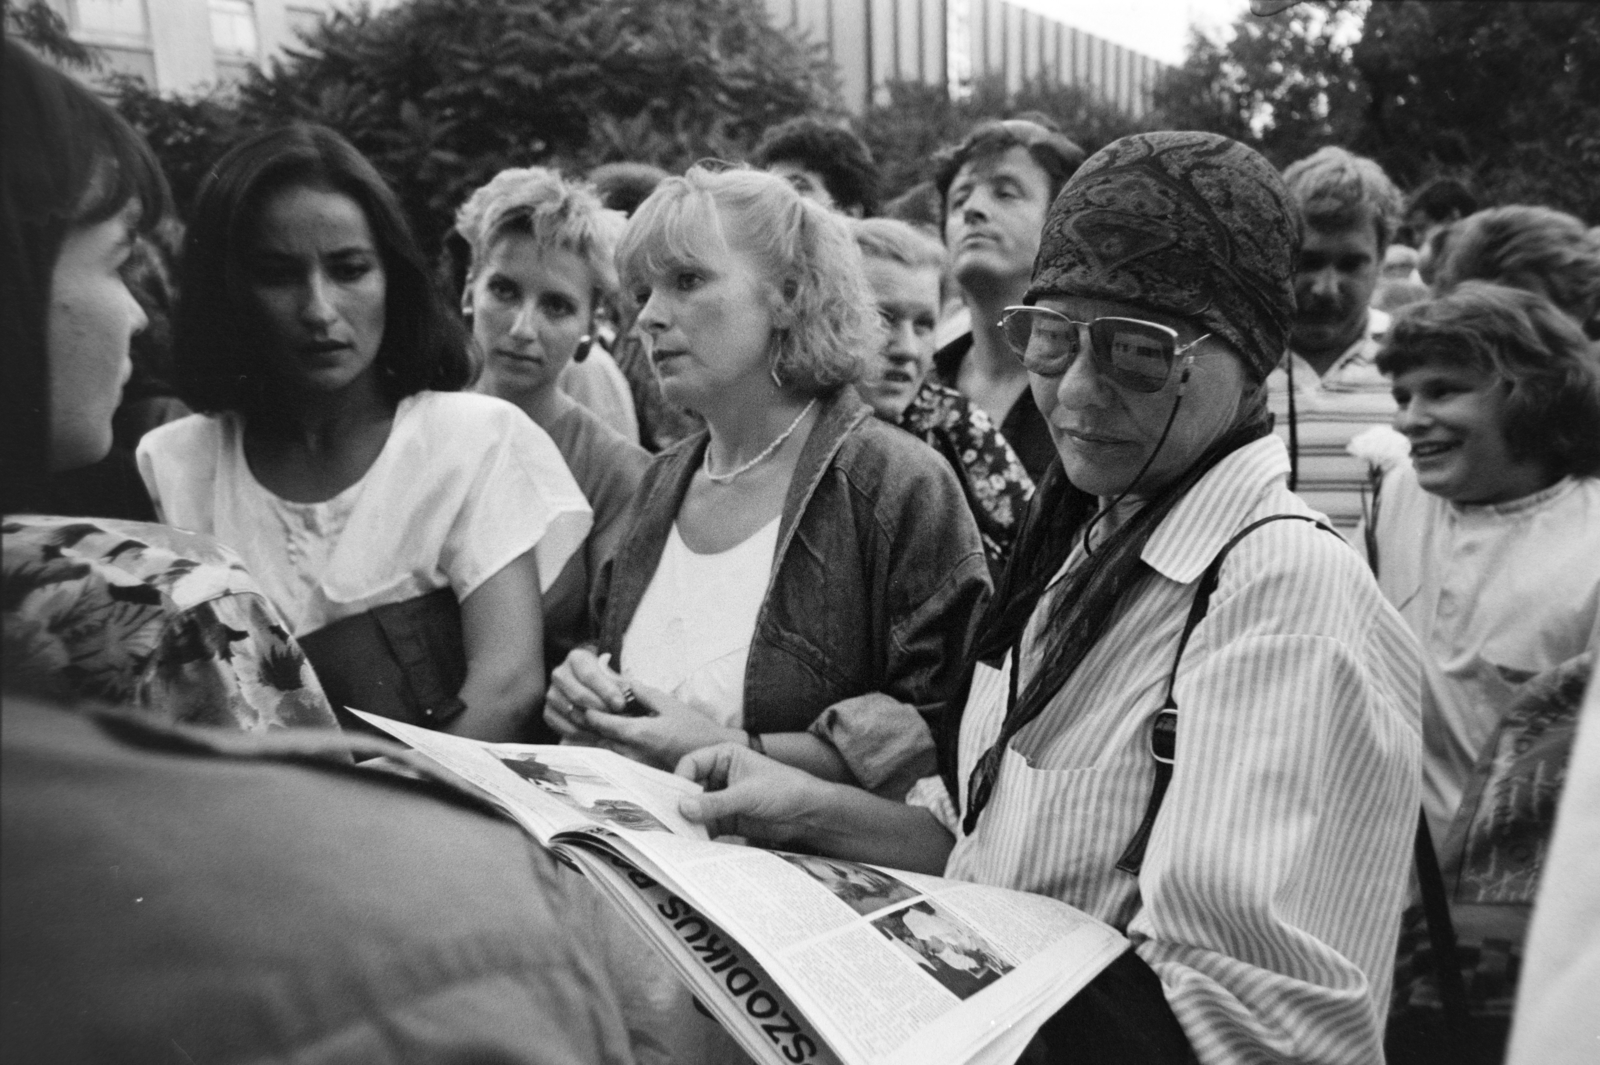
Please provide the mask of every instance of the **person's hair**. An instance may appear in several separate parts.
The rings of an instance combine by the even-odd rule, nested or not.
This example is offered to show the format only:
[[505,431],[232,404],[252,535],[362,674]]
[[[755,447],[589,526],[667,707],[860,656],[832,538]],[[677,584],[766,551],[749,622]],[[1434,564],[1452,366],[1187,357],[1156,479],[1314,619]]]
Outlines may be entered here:
[[48,320],[52,278],[64,242],[71,232],[107,222],[132,202],[140,204],[139,231],[148,234],[170,212],[168,186],[151,151],[139,135],[92,91],[7,39],[3,46],[3,95],[0,99],[0,243],[5,291],[0,303],[0,337],[5,367],[0,410],[5,511],[26,509],[50,471]]
[[433,282],[396,196],[370,162],[337,132],[319,125],[298,123],[257,134],[231,149],[209,170],[196,195],[180,263],[179,298],[174,327],[174,385],[192,408],[206,413],[253,408],[262,397],[266,375],[256,329],[245,325],[257,317],[249,295],[247,262],[263,210],[273,196],[292,188],[325,190],[351,198],[363,212],[386,275],[386,319],[377,360],[378,380],[392,401],[425,389],[458,390],[468,381],[471,370],[464,327]]
[[905,222],[930,233],[936,237],[941,233],[943,220],[939,193],[931,180],[924,180],[911,187],[885,204],[881,212],[881,216]]
[[1420,215],[1431,223],[1442,223],[1469,216],[1479,209],[1478,199],[1464,182],[1454,177],[1441,176],[1429,180],[1412,193],[1406,209],[1408,215]]
[[1509,387],[1503,431],[1512,458],[1541,462],[1555,475],[1600,475],[1600,353],[1570,318],[1539,293],[1481,281],[1467,281],[1441,297],[1408,306],[1396,313],[1375,360],[1381,372],[1395,377],[1423,365],[1461,366],[1501,378]]
[[923,231],[905,222],[886,218],[853,220],[851,228],[858,246],[865,257],[889,260],[911,268],[924,268],[942,272],[947,263],[947,255],[943,244]]
[[587,180],[594,188],[604,206],[630,216],[662,180],[670,176],[668,171],[649,163],[621,161],[601,165],[589,172]]
[[1327,146],[1287,167],[1282,175],[1309,228],[1324,232],[1347,228],[1358,224],[1365,213],[1374,224],[1380,256],[1393,239],[1401,220],[1402,195],[1378,163],[1335,146]]
[[752,154],[752,161],[757,167],[766,168],[781,162],[790,162],[817,173],[838,208],[845,211],[859,210],[863,216],[875,215],[878,209],[878,171],[870,149],[849,129],[808,116],[800,116],[766,130]]
[[785,180],[746,167],[719,171],[697,166],[680,178],[666,179],[630,219],[616,253],[625,295],[650,278],[681,267],[708,264],[723,250],[737,247],[764,265],[764,282],[775,323],[773,369],[784,386],[809,395],[827,394],[860,376],[863,353],[878,351],[881,331],[876,302],[862,268],[860,255],[846,219],[799,195]]
[[935,158],[934,184],[939,198],[942,216],[948,203],[949,189],[961,168],[970,162],[999,156],[1014,148],[1023,147],[1048,177],[1048,200],[1052,201],[1087,157],[1085,151],[1058,130],[1027,117],[1005,120],[988,120],[973,128],[959,144],[942,150]]
[[1434,285],[1442,292],[1468,280],[1484,280],[1541,293],[1582,324],[1600,311],[1600,242],[1590,235],[1583,223],[1574,216],[1542,206],[1514,205],[1482,210],[1455,224],[1441,258],[1434,268]]
[[495,244],[510,233],[530,236],[540,248],[558,247],[583,259],[589,271],[592,309],[615,297],[618,285],[615,267],[615,249],[626,221],[622,213],[605,208],[589,185],[565,181],[559,173],[548,169],[538,167],[505,169],[471,195],[456,214],[455,231],[468,243],[470,258],[463,288],[472,286]]

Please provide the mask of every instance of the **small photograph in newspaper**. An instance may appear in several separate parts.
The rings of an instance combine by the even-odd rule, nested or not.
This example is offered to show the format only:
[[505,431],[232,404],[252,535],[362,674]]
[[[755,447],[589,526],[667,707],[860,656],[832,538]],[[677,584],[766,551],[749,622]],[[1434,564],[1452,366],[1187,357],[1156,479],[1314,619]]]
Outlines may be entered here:
[[920,892],[888,872],[853,862],[837,861],[828,858],[776,852],[778,856],[808,874],[861,916],[869,916],[884,909],[918,897]]
[[670,828],[638,803],[617,796],[616,785],[607,778],[569,762],[558,769],[552,753],[503,748],[490,748],[501,764],[548,796],[562,803],[583,816],[606,825],[639,831],[672,832]]
[[1014,968],[997,946],[931,899],[925,899],[871,921],[871,925],[923,971],[963,1001],[998,980]]

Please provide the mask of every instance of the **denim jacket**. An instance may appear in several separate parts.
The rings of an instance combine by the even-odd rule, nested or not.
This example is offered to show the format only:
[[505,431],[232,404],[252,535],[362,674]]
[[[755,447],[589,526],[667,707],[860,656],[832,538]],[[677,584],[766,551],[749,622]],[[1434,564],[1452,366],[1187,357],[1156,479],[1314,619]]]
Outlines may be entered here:
[[[798,462],[782,511],[772,574],[758,617],[745,672],[744,726],[756,733],[809,730],[836,749],[861,786],[898,798],[921,776],[933,771],[933,733],[960,677],[968,636],[991,590],[980,536],[954,474],[932,449],[907,433],[878,421],[852,388],[844,388],[825,401]],[[595,611],[601,619],[599,650],[612,652],[619,670],[624,635],[652,579],[692,478],[701,463],[709,436],[703,431],[656,457],[641,483],[628,532],[597,585]]]

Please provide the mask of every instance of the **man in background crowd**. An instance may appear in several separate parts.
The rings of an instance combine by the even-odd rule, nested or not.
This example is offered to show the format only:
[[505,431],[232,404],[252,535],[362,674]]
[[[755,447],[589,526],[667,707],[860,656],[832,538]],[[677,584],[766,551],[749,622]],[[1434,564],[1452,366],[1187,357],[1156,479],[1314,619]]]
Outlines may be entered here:
[[787,121],[767,131],[753,153],[752,164],[785,179],[803,196],[856,218],[871,217],[878,211],[878,176],[875,162],[868,147],[848,129],[806,115]]
[[1027,118],[982,123],[938,160],[935,181],[944,209],[944,236],[954,279],[970,314],[970,331],[943,345],[934,357],[935,379],[965,394],[977,408],[984,410],[1016,452],[1031,478],[1037,480],[1055,457],[1055,446],[1028,387],[1028,375],[1005,341],[998,323],[1006,307],[1020,303],[1028,288],[1044,221],[1057,194],[1085,157],[1084,152],[1063,134]]
[[1345,450],[1353,436],[1372,425],[1388,425],[1395,411],[1389,382],[1374,364],[1379,339],[1389,324],[1389,315],[1370,306],[1388,244],[1394,238],[1401,212],[1401,195],[1377,163],[1335,147],[1326,147],[1286,168],[1284,178],[1304,217],[1304,237],[1295,272],[1297,307],[1285,361],[1266,381],[1277,433],[1288,442],[1291,460],[1291,485],[1310,505],[1326,514],[1348,537],[1361,519],[1365,466]]
[[1407,206],[1405,224],[1410,243],[1419,251],[1418,271],[1424,283],[1432,284],[1433,270],[1442,252],[1452,224],[1475,213],[1479,208],[1478,199],[1462,181],[1448,177],[1437,177],[1427,182],[1414,192]]

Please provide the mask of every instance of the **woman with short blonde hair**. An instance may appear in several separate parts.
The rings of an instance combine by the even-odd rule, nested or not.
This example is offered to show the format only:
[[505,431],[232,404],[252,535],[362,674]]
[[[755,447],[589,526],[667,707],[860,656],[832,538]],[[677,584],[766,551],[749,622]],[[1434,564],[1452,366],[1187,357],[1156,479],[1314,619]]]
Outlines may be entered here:
[[644,449],[567,390],[567,372],[580,361],[601,352],[595,345],[597,316],[618,294],[615,251],[625,220],[621,214],[604,208],[590,186],[566,180],[556,171],[536,167],[504,170],[471,195],[459,211],[455,231],[468,245],[470,260],[461,298],[482,367],[476,389],[514,404],[549,435],[594,511],[594,524],[581,549],[573,555],[544,596],[544,663],[548,669],[560,664],[574,647],[594,637],[596,627],[589,603],[600,564],[614,552],[625,525],[624,518],[649,459]]

